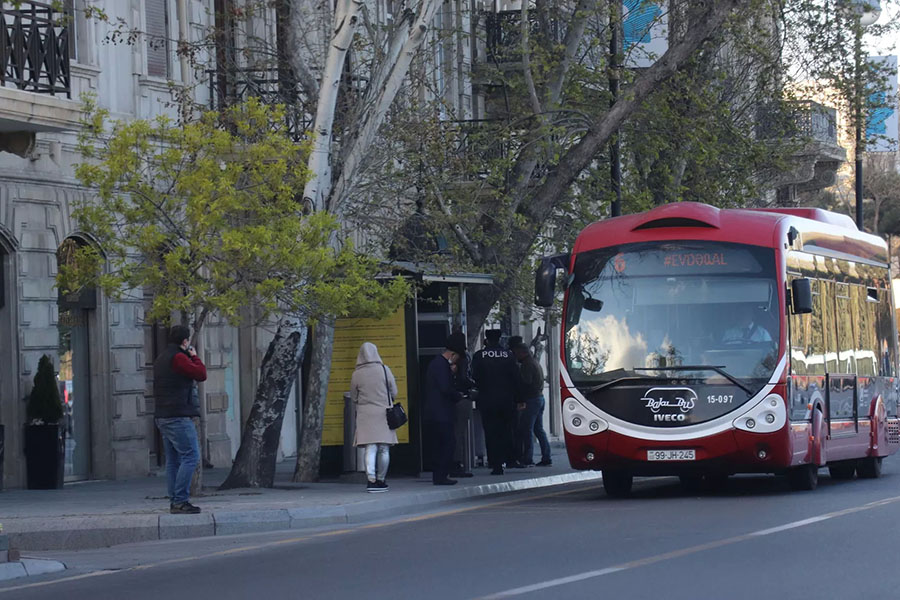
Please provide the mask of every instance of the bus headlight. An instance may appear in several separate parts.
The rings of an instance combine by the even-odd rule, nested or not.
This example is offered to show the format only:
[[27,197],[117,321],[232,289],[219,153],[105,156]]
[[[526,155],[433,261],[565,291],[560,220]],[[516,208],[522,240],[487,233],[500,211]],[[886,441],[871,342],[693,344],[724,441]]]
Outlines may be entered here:
[[564,409],[563,421],[566,433],[571,435],[588,436],[596,434],[608,430],[609,424],[607,421],[599,417],[591,411],[589,407],[584,406],[578,399],[570,398],[564,402]]
[[782,397],[777,394],[769,394],[733,421],[733,426],[741,430],[756,433],[770,433],[780,430],[785,424],[787,420],[786,406]]

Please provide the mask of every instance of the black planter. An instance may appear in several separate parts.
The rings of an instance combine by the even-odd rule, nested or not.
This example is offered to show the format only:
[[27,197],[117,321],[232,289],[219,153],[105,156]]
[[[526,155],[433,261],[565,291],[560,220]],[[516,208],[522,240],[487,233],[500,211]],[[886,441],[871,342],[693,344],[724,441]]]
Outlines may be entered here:
[[50,425],[25,425],[25,447],[28,489],[62,489],[64,479],[65,439],[65,432],[60,423]]

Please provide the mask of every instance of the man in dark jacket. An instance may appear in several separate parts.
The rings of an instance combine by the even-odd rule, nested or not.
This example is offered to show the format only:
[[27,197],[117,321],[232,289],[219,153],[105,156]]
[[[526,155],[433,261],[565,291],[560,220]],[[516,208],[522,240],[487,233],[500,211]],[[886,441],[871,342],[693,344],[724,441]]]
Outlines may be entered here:
[[519,406],[519,427],[517,443],[521,454],[519,458],[520,462],[526,466],[533,464],[533,436],[538,439],[541,451],[541,460],[537,465],[542,466],[550,466],[552,462],[549,441],[543,427],[543,413],[545,406],[545,400],[543,394],[544,379],[542,370],[536,359],[532,356],[529,346],[521,342],[516,346],[512,348],[520,367],[522,390]]
[[174,514],[195,514],[201,512],[200,508],[189,503],[190,483],[200,457],[197,431],[192,419],[200,415],[199,404],[194,401],[193,389],[195,381],[205,381],[207,377],[206,368],[190,344],[190,330],[182,325],[171,328],[166,349],[155,359],[154,366],[155,422],[164,440],[168,493],[170,500],[170,512]]
[[499,329],[487,330],[485,337],[485,346],[473,356],[472,373],[479,390],[478,407],[481,413],[489,462],[495,475],[503,474],[503,463],[507,462],[509,466],[520,466],[513,458],[515,453],[512,439],[513,427],[516,411],[516,397],[519,387],[519,376],[518,367],[512,352],[500,346],[501,333]]
[[452,370],[460,355],[464,355],[466,350],[464,337],[461,333],[448,336],[443,353],[433,358],[427,369],[425,377],[423,416],[424,433],[431,447],[433,485],[456,485],[457,480],[448,478],[455,448],[455,405],[461,399]]

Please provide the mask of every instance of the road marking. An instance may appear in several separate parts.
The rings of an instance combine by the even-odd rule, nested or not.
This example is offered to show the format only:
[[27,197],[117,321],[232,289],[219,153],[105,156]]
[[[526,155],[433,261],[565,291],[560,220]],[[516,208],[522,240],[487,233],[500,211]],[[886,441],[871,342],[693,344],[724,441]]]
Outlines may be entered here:
[[854,507],[824,514],[753,532],[647,557],[601,569],[584,572],[499,592],[482,597],[478,600],[494,600],[514,597],[603,576],[622,571],[645,566],[685,556],[774,534],[855,513],[872,509],[894,503],[900,502],[900,495]]
[[381,522],[362,525],[280,540],[245,546],[198,555],[172,559],[120,569],[103,570],[46,581],[0,588],[0,595],[9,592],[70,582],[82,579],[151,569],[159,567],[236,554],[293,544],[316,539],[339,536],[363,530],[377,529],[395,525],[418,522],[493,507],[588,491],[592,489],[599,489],[599,486],[590,486],[502,500],[476,505]]

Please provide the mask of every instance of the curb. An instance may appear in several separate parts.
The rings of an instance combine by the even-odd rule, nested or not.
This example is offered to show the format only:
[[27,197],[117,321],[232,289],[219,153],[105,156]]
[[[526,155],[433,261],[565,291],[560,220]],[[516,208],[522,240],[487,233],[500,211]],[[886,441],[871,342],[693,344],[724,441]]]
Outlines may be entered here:
[[41,575],[54,573],[63,571],[67,568],[63,563],[55,560],[23,558],[19,561],[13,562],[0,563],[0,581],[5,581],[22,577]]
[[345,505],[320,506],[257,510],[222,510],[194,515],[146,514],[61,517],[49,521],[43,518],[4,519],[4,530],[14,547],[29,551],[58,550],[78,550],[107,547],[120,544],[158,540],[178,539],[295,529],[304,529],[326,525],[355,524],[412,513],[469,499],[601,479],[601,473],[593,471],[580,471],[557,475],[452,488],[397,496],[384,495],[377,499]]

